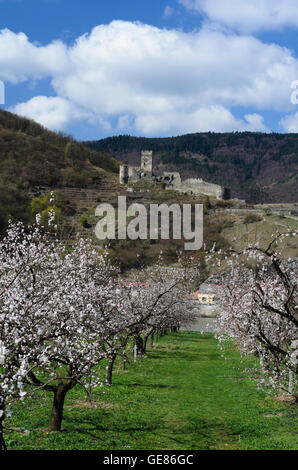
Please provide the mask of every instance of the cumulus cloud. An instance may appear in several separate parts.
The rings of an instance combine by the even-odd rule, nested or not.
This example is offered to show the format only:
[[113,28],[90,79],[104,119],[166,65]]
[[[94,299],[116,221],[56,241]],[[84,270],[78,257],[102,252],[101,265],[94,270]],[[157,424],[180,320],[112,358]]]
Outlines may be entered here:
[[41,46],[30,42],[27,36],[23,33],[16,34],[7,29],[4,29],[0,31],[0,79],[7,82],[16,83],[22,82],[29,79],[40,79],[62,73],[69,67],[68,63],[67,48],[62,42],[58,41],[53,42],[45,46]]
[[179,0],[179,2],[189,10],[197,12],[206,15],[209,20],[216,22],[235,30],[246,33],[251,33],[261,31],[281,30],[287,27],[298,27],[298,5],[297,0],[224,0]]
[[[15,82],[49,76],[57,98],[37,97],[13,108],[15,112],[21,112],[51,127],[60,125],[63,129],[76,116],[86,116],[106,129],[116,120],[116,128],[148,134],[161,134],[211,130],[267,130],[261,115],[262,109],[273,109],[290,113],[293,108],[290,101],[290,85],[298,76],[298,62],[290,50],[274,44],[265,44],[256,38],[218,31],[204,26],[200,31],[187,33],[176,30],[161,29],[140,23],[114,21],[109,24],[97,26],[90,33],[80,36],[70,48],[60,42],[42,46],[32,44],[25,35],[4,30],[0,36],[0,79]],[[257,112],[238,119],[233,116],[233,106],[255,108]],[[6,53],[2,57],[1,46]]]
[[256,114],[246,115],[244,120],[235,118],[229,110],[222,106],[217,105],[213,105],[205,108],[199,108],[195,111],[191,113],[169,113],[162,116],[149,113],[137,118],[134,125],[137,130],[148,135],[154,135],[160,132],[164,134],[175,134],[180,132],[184,133],[201,131],[202,132],[207,132],[211,129],[216,132],[247,131],[257,131],[270,132],[264,123],[261,115]]
[[287,115],[281,119],[280,123],[281,127],[286,131],[284,132],[293,133],[298,133],[298,112],[295,112],[297,113]]
[[290,106],[290,84],[298,75],[298,63],[290,51],[273,44],[265,44],[253,37],[241,37],[210,30],[205,28],[195,33],[185,33],[174,30],[164,30],[144,24],[115,21],[108,25],[102,25],[94,28],[90,35],[83,35],[67,53],[71,66],[65,74],[54,77],[53,85],[57,93],[91,109],[108,115],[132,113],[137,116],[149,112],[157,113],[182,112],[193,112],[199,107],[215,104],[227,106],[255,106],[260,109],[264,108],[281,110]]
[[59,97],[37,96],[26,102],[20,103],[10,108],[10,111],[24,117],[33,119],[47,128],[55,131],[60,130],[64,130],[70,122],[78,119],[82,119],[90,117],[88,113],[78,109],[69,101]]

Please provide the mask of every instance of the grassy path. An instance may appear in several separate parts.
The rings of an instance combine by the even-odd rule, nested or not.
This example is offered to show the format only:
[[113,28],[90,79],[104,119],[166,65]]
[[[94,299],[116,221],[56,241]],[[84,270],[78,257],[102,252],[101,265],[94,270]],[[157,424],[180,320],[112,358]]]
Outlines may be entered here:
[[[148,449],[152,450],[169,449],[297,449],[297,407],[276,401],[257,390],[255,384],[247,380],[244,373],[239,371],[240,359],[238,352],[231,350],[226,360],[221,357],[216,342],[211,335],[202,336],[194,332],[184,332],[162,338],[156,347],[149,351],[148,357],[135,364],[130,364],[127,372],[118,371],[114,377],[114,385],[94,392],[97,409],[86,406],[83,391],[79,388],[72,390],[66,401],[64,424],[65,431],[61,433],[46,433],[51,395],[39,394],[25,407],[16,407],[14,419],[8,424],[15,429],[6,435],[10,449]],[[29,436],[19,430],[20,425],[29,430]]]

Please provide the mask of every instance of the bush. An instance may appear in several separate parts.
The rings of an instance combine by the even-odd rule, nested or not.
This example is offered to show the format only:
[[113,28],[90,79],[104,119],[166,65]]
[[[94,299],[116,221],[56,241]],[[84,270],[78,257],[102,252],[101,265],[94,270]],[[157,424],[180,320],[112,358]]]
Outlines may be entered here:
[[251,213],[252,214],[247,214],[245,218],[244,219],[244,224],[248,224],[258,222],[263,220],[261,216],[260,215]]
[[216,242],[215,249],[216,251],[223,250],[223,249],[227,249],[229,246],[229,242],[223,237],[222,237]]
[[266,208],[265,207],[264,212],[266,216],[271,216],[272,214],[272,210],[270,208]]
[[[75,208],[71,205],[70,201],[66,200],[63,195],[60,191],[54,191],[54,202],[55,206],[59,209],[61,215],[69,216],[73,216],[76,212]],[[31,211],[34,216],[38,213],[41,213],[52,206],[51,199],[51,192],[48,193],[40,197],[36,197],[32,199],[30,205]]]
[[220,207],[225,208],[233,207],[234,203],[234,201],[232,200],[217,200],[216,203],[216,207]]
[[21,190],[15,187],[7,185],[0,185],[0,237],[4,234],[7,227],[8,219],[21,220],[25,223],[30,222],[32,217],[31,212],[29,206],[29,200],[27,195]]
[[48,225],[49,220],[52,209],[53,210],[55,214],[55,218],[54,220],[55,224],[61,224],[62,219],[61,214],[61,209],[54,205],[44,209],[41,213],[41,222],[46,225]]
[[205,210],[207,210],[211,208],[212,206],[210,201],[210,197],[209,196],[205,196],[203,201],[204,209]]
[[91,226],[88,222],[87,218],[86,217],[82,217],[80,222],[82,226],[82,227],[87,228],[91,228]]

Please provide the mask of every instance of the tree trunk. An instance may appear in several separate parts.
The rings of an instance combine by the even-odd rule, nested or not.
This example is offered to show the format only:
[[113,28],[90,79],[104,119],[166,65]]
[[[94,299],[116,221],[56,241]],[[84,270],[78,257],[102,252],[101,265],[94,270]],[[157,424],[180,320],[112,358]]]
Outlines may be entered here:
[[152,334],[150,333],[148,334],[144,337],[143,344],[143,353],[146,354],[147,349],[147,345],[149,337]]
[[50,422],[50,431],[61,431],[61,425],[63,417],[63,410],[65,397],[67,393],[72,387],[71,383],[59,383],[55,389],[54,394],[53,404]]
[[116,354],[115,354],[110,357],[107,371],[106,382],[107,385],[112,385],[112,378],[114,363],[116,358]]
[[147,346],[147,344],[148,336],[145,336],[143,342],[143,354],[146,354]]
[[142,356],[144,353],[144,344],[143,339],[139,334],[136,338],[137,354],[138,356]]
[[0,417],[0,451],[6,451],[7,449],[7,447],[4,438],[3,421],[3,415],[1,419]]

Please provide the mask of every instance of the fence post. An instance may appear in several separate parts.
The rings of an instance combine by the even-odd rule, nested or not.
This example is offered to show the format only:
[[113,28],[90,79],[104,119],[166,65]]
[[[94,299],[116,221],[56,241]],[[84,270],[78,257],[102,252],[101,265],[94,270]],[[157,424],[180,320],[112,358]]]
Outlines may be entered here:
[[133,351],[134,353],[134,362],[138,361],[137,360],[137,346],[135,343]]
[[288,390],[289,394],[293,395],[293,383],[294,375],[292,370],[290,370],[289,373],[289,381]]
[[260,362],[260,366],[263,367],[263,354],[261,350],[259,354]]

